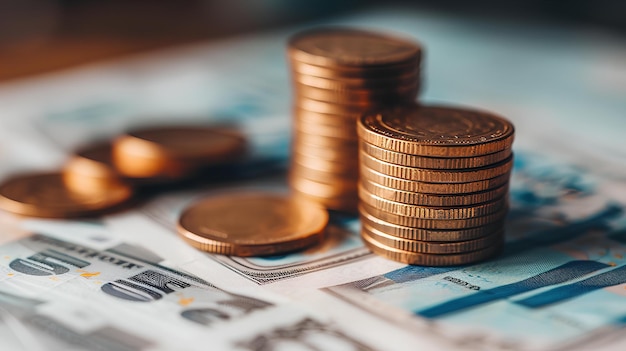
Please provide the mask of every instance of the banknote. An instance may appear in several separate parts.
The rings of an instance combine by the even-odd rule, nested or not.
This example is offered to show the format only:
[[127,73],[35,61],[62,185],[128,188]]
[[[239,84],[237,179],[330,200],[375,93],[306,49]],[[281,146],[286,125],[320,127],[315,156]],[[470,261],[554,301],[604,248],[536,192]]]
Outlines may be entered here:
[[[511,211],[507,225],[507,243],[503,254],[495,260],[470,266],[436,268],[408,266],[379,275],[327,288],[328,292],[363,308],[372,309],[383,318],[395,319],[389,308],[414,316],[416,329],[424,327],[416,321],[432,321],[430,331],[458,344],[479,349],[512,350],[530,350],[550,348],[585,334],[600,335],[599,330],[623,330],[623,317],[626,312],[626,217],[623,204],[598,189],[599,180],[579,168],[547,161],[542,156],[518,152],[511,192]],[[377,300],[388,308],[381,308],[381,304],[371,304],[370,300]]]

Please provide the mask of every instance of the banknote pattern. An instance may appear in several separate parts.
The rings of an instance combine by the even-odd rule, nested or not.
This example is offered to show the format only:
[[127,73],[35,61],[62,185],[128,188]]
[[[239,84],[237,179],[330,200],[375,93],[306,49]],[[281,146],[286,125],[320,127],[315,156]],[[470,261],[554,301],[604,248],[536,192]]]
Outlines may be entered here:
[[[417,320],[430,320],[441,334],[467,344],[469,337],[478,349],[529,349],[557,345],[600,328],[621,328],[619,322],[626,311],[624,304],[626,298],[625,219],[623,207],[610,199],[609,194],[599,194],[595,188],[593,178],[580,169],[552,164],[537,156],[518,153],[514,186],[511,192],[512,209],[508,225],[508,239],[504,254],[496,260],[466,267],[433,268],[409,266],[377,276],[330,288],[329,292],[368,309],[363,302],[372,298],[410,314]],[[384,315],[389,312],[377,310]]]

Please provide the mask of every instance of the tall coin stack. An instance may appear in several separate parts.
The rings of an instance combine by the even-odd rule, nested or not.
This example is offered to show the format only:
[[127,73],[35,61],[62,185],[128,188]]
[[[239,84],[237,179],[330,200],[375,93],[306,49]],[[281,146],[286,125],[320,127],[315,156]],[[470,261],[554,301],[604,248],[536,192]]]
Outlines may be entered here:
[[504,219],[508,210],[508,187],[513,159],[511,148],[514,136],[514,126],[508,121],[491,113],[451,107],[408,105],[388,108],[362,116],[358,124],[360,169],[359,196],[361,201],[359,207],[362,225],[361,234],[366,245],[375,253],[403,263],[433,266],[459,265],[480,261],[496,255],[501,249],[504,238]]
[[355,128],[357,120],[366,110],[415,101],[420,88],[420,78],[421,48],[417,43],[394,37],[366,31],[340,28],[305,31],[291,38],[287,47],[295,96],[293,109],[294,123],[289,184],[295,194],[313,200],[332,210],[356,212],[358,203],[357,185],[358,177],[358,139]]

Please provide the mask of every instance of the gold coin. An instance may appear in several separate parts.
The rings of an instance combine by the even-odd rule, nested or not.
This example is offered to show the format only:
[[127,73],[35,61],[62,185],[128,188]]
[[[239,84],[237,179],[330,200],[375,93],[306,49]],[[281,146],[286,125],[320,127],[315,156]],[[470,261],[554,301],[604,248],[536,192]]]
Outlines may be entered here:
[[337,137],[331,137],[319,135],[311,133],[306,133],[298,130],[293,133],[293,138],[294,142],[306,144],[312,147],[325,148],[331,148],[344,151],[352,155],[351,158],[356,158],[358,155],[358,142],[355,140]]
[[406,87],[401,86],[393,88],[387,88],[380,91],[364,90],[335,90],[318,88],[296,83],[294,86],[294,91],[298,99],[302,97],[330,103],[335,103],[343,105],[361,106],[365,108],[373,105],[390,104],[397,102],[415,101],[419,91],[419,85],[413,85]]
[[229,193],[203,199],[186,208],[180,216],[178,224],[178,234],[191,245],[203,251],[227,255],[246,256],[258,256],[279,254],[304,248],[321,242],[324,238],[324,231],[328,221],[328,214],[317,205],[303,199],[284,195],[265,193]]
[[4,181],[0,186],[0,208],[13,213],[29,216],[52,218],[67,218],[99,215],[114,209],[128,201],[132,194],[132,188],[121,183],[112,183],[106,188],[85,189],[79,192],[67,187],[62,173],[33,173],[15,176]]
[[508,196],[503,197],[490,202],[477,205],[448,207],[436,207],[422,206],[403,204],[387,200],[372,194],[359,185],[358,189],[359,197],[366,204],[384,211],[404,216],[413,217],[424,219],[466,219],[483,216],[497,212],[502,209],[507,207],[508,203]]
[[358,197],[356,193],[351,195],[326,196],[322,196],[311,194],[300,191],[297,189],[292,189],[293,195],[297,197],[303,198],[316,203],[324,208],[331,210],[355,214],[357,213],[358,201]]
[[200,168],[218,163],[227,162],[242,155],[245,149],[245,139],[241,134],[231,130],[188,126],[189,127],[159,127],[140,129],[128,132],[115,140],[113,144],[113,161],[119,171],[125,176],[142,178],[149,177],[165,177],[178,178],[186,176]]
[[372,215],[361,205],[359,208],[361,223],[365,224],[382,232],[393,236],[412,240],[427,241],[463,241],[470,240],[482,237],[488,234],[502,229],[504,225],[503,219],[493,223],[488,223],[479,227],[458,229],[454,230],[450,229],[427,229],[408,227],[386,222]]
[[393,91],[408,89],[414,89],[418,90],[421,86],[420,76],[411,74],[406,76],[398,77],[387,77],[374,79],[358,78],[350,78],[334,79],[302,75],[296,75],[292,77],[292,86],[306,86],[314,88],[332,90],[332,91],[348,93],[352,91],[362,91],[381,92],[386,90]]
[[358,124],[358,133],[362,140],[371,144],[396,152],[435,157],[472,157],[490,154],[511,148],[514,136],[514,127],[510,122],[503,118],[487,112],[458,108],[439,106],[412,105],[396,106],[363,115]]
[[341,174],[349,174],[358,177],[358,162],[355,162],[354,158],[347,157],[342,161],[330,161],[314,157],[310,157],[296,152],[292,153],[292,162],[296,163],[309,168],[326,172]]
[[78,192],[85,191],[91,192],[95,189],[106,189],[111,186],[124,181],[116,170],[112,161],[111,151],[112,147],[109,141],[97,142],[82,146],[76,150],[74,154],[63,167],[63,178],[66,185],[70,188]]
[[359,148],[365,153],[379,160],[394,164],[412,167],[432,169],[462,169],[483,167],[495,164],[508,158],[512,153],[511,149],[506,149],[495,153],[482,156],[472,157],[440,158],[414,155],[390,151],[365,142],[359,142]]
[[365,235],[381,244],[394,248],[407,251],[419,253],[440,254],[463,253],[484,249],[493,246],[499,246],[503,241],[504,232],[502,229],[479,238],[465,241],[451,242],[418,241],[395,237],[363,224],[361,230],[361,234]]
[[356,141],[359,139],[356,133],[356,128],[354,124],[349,128],[331,127],[320,124],[316,124],[303,122],[299,121],[296,117],[294,120],[294,131],[297,132],[334,138],[339,138],[347,140]]
[[304,164],[293,157],[290,164],[290,170],[292,174],[308,179],[326,183],[333,182],[337,180],[342,181],[353,181],[356,183],[358,179],[358,170],[349,168],[347,169],[329,169],[315,168],[316,165]]
[[484,167],[472,169],[452,170],[428,169],[402,166],[379,160],[361,151],[360,151],[359,156],[362,166],[390,176],[396,178],[431,183],[462,183],[473,182],[493,178],[505,174],[510,173],[513,165],[513,160],[512,156],[496,164]]
[[437,219],[413,217],[389,212],[369,205],[363,202],[360,205],[366,212],[379,219],[385,222],[401,226],[425,229],[446,230],[454,230],[471,228],[488,225],[503,221],[508,212],[508,207],[501,208],[495,212],[486,215],[462,219]]
[[495,200],[502,197],[508,193],[508,184],[489,190],[480,192],[464,194],[459,193],[446,195],[421,193],[419,192],[408,192],[383,186],[365,179],[361,179],[361,184],[363,188],[372,194],[387,200],[407,204],[425,206],[443,207],[456,206],[462,206],[479,204]]
[[412,265],[435,266],[447,266],[462,265],[479,262],[495,256],[501,252],[503,246],[502,242],[496,244],[480,250],[458,254],[431,254],[419,253],[393,248],[386,245],[382,244],[366,235],[361,234],[365,245],[373,252],[386,258],[403,263]]
[[364,179],[366,179],[381,185],[387,187],[404,191],[435,194],[447,194],[470,193],[483,191],[496,188],[508,182],[510,178],[510,173],[506,173],[502,175],[489,179],[464,183],[431,183],[395,178],[381,173],[366,167],[360,167],[360,176]]
[[327,78],[336,79],[356,77],[367,78],[373,78],[395,76],[401,76],[413,74],[420,75],[420,61],[416,61],[402,64],[391,65],[379,67],[374,66],[368,67],[361,67],[357,66],[353,67],[331,68],[304,63],[297,60],[290,60],[289,65],[292,72],[298,75],[306,75]]
[[289,184],[291,188],[303,193],[321,197],[346,197],[357,198],[357,187],[356,183],[341,182],[341,181],[329,183],[323,183],[299,177],[289,177]]
[[415,62],[421,58],[421,46],[416,42],[401,38],[362,30],[343,28],[327,28],[304,31],[294,36],[288,41],[288,54],[294,60],[304,63],[326,67],[352,67],[387,66]]

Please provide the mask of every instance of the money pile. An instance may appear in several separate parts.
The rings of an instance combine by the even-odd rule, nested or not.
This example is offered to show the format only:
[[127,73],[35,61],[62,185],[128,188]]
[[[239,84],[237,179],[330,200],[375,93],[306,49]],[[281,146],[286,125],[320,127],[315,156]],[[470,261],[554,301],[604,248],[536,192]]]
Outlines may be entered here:
[[19,174],[4,180],[0,187],[0,208],[21,215],[40,217],[67,218],[99,215],[122,208],[132,199],[135,189],[147,185],[180,182],[199,174],[208,167],[229,162],[242,156],[245,150],[246,143],[243,135],[233,130],[195,126],[181,126],[177,127],[156,127],[132,130],[110,141],[96,142],[79,148],[60,171],[40,173]]
[[295,36],[288,42],[288,53],[294,91],[292,156],[290,169],[289,184],[295,194],[315,201],[330,209],[351,212],[356,212],[358,201],[357,190],[358,168],[358,146],[355,125],[358,118],[365,110],[414,101],[420,89],[420,68],[422,53],[421,47],[416,42],[366,31],[338,28],[306,31]]
[[514,128],[510,122],[491,113],[443,106],[422,106],[413,104],[388,108],[363,115],[358,123],[360,171],[359,194],[360,201],[359,210],[362,223],[361,235],[366,245],[374,252],[388,258],[410,264],[437,266],[465,264],[483,260],[497,254],[502,247],[504,236],[504,219],[508,210],[508,187],[513,157],[511,147],[514,136]]

